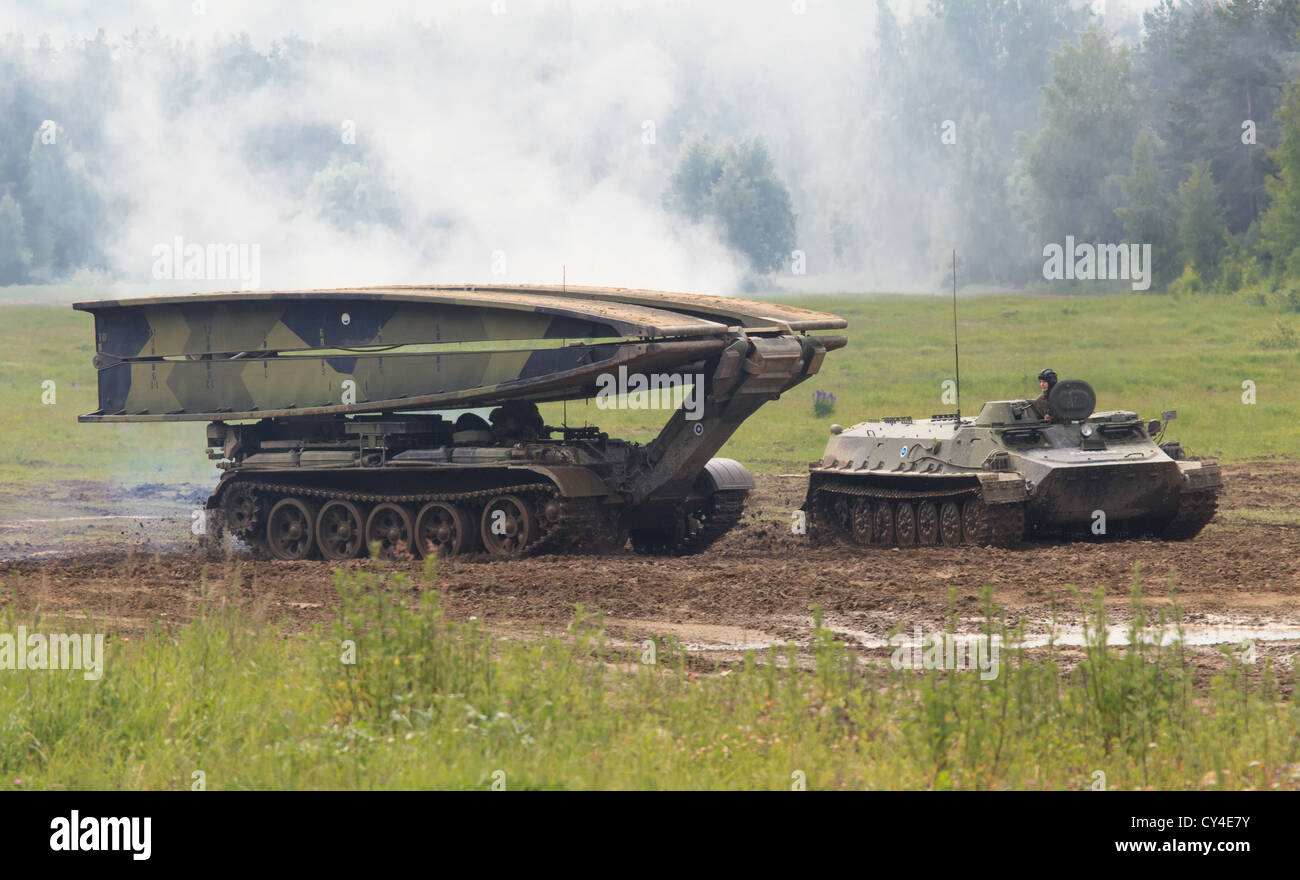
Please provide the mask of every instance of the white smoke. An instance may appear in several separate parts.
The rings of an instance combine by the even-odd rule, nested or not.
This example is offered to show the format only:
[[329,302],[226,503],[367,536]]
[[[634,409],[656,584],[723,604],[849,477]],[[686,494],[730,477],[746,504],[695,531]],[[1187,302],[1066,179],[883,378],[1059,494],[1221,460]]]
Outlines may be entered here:
[[[731,0],[715,2],[463,0],[459,2],[263,2],[259,0],[158,0],[133,4],[79,0],[43,0],[0,12],[0,32],[21,33],[27,45],[76,43],[105,30],[123,86],[107,118],[102,187],[114,211],[106,239],[113,273],[126,280],[149,281],[154,246],[173,241],[259,244],[263,289],[445,281],[575,282],[733,293],[745,275],[744,262],[707,227],[690,227],[663,211],[660,199],[682,144],[692,136],[764,138],[792,195],[809,278],[776,281],[814,288],[819,278],[870,289],[930,287],[933,267],[917,264],[938,221],[902,225],[881,209],[880,168],[897,169],[900,150],[889,119],[873,116],[874,3],[860,0]],[[934,199],[939,184],[922,178],[902,184],[920,204]],[[925,8],[925,0],[894,1],[894,12],[903,23]],[[230,42],[246,33],[250,52]],[[75,140],[76,120],[59,120]],[[238,287],[207,282],[183,287]]]

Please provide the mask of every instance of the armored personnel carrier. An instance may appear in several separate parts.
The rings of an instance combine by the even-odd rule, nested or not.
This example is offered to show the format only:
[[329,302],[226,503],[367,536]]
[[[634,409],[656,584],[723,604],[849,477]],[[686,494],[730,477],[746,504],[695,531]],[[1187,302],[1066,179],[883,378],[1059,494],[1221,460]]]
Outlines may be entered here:
[[[740,299],[609,288],[444,285],[309,291],[204,294],[78,303],[95,318],[99,408],[80,422],[207,421],[207,449],[223,473],[205,508],[209,536],[227,532],[282,559],[351,558],[377,542],[383,555],[486,552],[507,558],[539,551],[609,550],[630,543],[639,553],[698,553],[737,523],[753,479],[740,463],[712,456],[758,407],[819,371],[825,353],[845,345],[844,336],[811,337],[810,331],[844,328],[846,322],[832,315]],[[616,385],[622,390],[678,388],[684,397],[656,438],[645,445],[616,439],[594,426],[543,425],[537,403],[592,398]],[[489,419],[467,413],[452,421],[443,411],[490,406]]]
[[987,401],[975,419],[941,414],[918,420],[904,417],[867,421],[844,430],[834,425],[822,460],[813,463],[804,507],[810,536],[816,541],[838,539],[862,545],[899,546],[966,543],[1008,547],[1033,534],[1078,537],[1108,533],[1147,533],[1170,539],[1192,538],[1213,518],[1222,481],[1217,462],[1188,460],[1178,443],[1159,443],[1174,412],[1166,412],[1161,420],[1144,424],[1134,412],[1095,412],[1095,392],[1085,381],[1068,380],[1056,383],[1048,398],[1048,416],[1041,418],[1029,400]]

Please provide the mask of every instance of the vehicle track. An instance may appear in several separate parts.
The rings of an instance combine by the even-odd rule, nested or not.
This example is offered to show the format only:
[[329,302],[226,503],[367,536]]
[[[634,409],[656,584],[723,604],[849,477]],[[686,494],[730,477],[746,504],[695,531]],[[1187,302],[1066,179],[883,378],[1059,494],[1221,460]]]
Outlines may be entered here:
[[[564,629],[577,604],[635,624],[620,624],[619,634],[669,633],[673,627],[714,627],[806,642],[812,607],[821,606],[827,622],[843,629],[885,636],[895,626],[944,627],[953,613],[966,622],[979,617],[985,586],[1011,617],[1042,626],[1053,618],[1077,625],[1098,588],[1116,619],[1125,620],[1136,567],[1151,605],[1168,611],[1178,604],[1187,622],[1300,623],[1300,463],[1271,461],[1225,467],[1227,485],[1214,520],[1192,541],[1131,540],[1029,541],[1012,548],[965,546],[820,548],[791,533],[792,515],[803,503],[806,484],[800,475],[760,477],[739,523],[704,553],[690,556],[582,555],[495,561],[482,554],[439,562],[436,586],[449,616],[500,622],[504,632]],[[172,538],[159,537],[155,521],[144,531],[115,525],[110,534],[127,533],[117,540],[79,536],[63,557],[0,561],[3,601],[57,615],[93,615],[119,631],[146,629],[151,620],[175,624],[195,615],[205,588],[218,599],[243,603],[296,632],[334,618],[334,570],[401,570],[418,579],[422,564],[356,560],[343,563],[262,561],[236,549],[205,556],[188,533],[189,518],[184,508],[171,519]],[[57,540],[32,543],[31,551],[0,543],[0,551],[32,557],[60,544]],[[1283,641],[1266,647],[1282,659],[1295,652],[1298,645]],[[1222,659],[1216,647],[1206,647],[1204,656]],[[150,532],[153,542],[138,541],[136,531]]]

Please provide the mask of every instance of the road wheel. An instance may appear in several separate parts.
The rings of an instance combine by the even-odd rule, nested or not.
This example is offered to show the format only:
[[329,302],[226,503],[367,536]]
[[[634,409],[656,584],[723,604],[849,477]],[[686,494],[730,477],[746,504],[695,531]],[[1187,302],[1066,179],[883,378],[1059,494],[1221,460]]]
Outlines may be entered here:
[[484,546],[492,555],[507,558],[519,556],[523,551],[537,536],[536,519],[527,502],[513,495],[502,495],[492,499],[484,509],[481,521],[480,535]]
[[316,537],[322,556],[329,560],[342,560],[356,557],[362,549],[364,519],[359,508],[352,502],[336,499],[328,502],[321,508],[316,520]]
[[932,545],[937,542],[939,535],[938,510],[934,502],[924,501],[919,504],[916,511],[917,533],[917,543],[923,545]]
[[365,538],[367,546],[378,542],[378,556],[387,559],[403,559],[412,555],[412,541],[413,529],[410,514],[404,507],[394,503],[382,503],[375,506],[367,519],[365,530]]
[[952,501],[944,502],[939,512],[939,528],[940,536],[944,544],[950,546],[960,545],[962,541],[962,515],[958,504]]
[[984,546],[990,544],[989,512],[988,507],[979,499],[973,498],[964,502],[962,514],[963,530],[968,543]]
[[902,546],[910,546],[917,542],[917,521],[915,508],[909,503],[901,502],[896,507],[894,515],[895,523],[895,532],[898,544]]
[[895,524],[893,506],[888,502],[881,501],[876,503],[874,507],[874,530],[877,543],[884,546],[892,546],[895,542]]
[[460,508],[450,503],[437,501],[426,504],[420,511],[415,522],[416,546],[421,556],[436,555],[440,558],[457,555],[472,551],[474,544],[474,530],[469,516]]
[[868,546],[874,543],[873,512],[871,503],[867,499],[857,498],[852,501],[852,536],[857,545]]
[[305,501],[295,498],[284,498],[273,506],[267,520],[267,529],[266,533],[268,549],[276,558],[287,560],[300,560],[310,558],[314,549],[314,511]]

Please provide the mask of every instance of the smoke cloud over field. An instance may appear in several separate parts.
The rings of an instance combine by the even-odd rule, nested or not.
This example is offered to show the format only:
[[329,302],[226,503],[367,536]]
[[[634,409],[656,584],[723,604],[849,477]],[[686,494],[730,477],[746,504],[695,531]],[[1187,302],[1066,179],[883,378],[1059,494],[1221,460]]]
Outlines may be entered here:
[[[89,277],[191,289],[249,286],[232,268],[219,277],[170,278],[174,242],[201,247],[257,246],[259,287],[275,288],[442,281],[554,282],[586,283],[735,292],[753,272],[710,223],[690,223],[664,209],[663,194],[685,144],[704,136],[719,144],[761,138],[790,194],[807,278],[778,273],[767,283],[807,287],[827,278],[873,289],[933,288],[959,225],[961,150],[942,151],[943,120],[974,127],[979,109],[998,117],[987,139],[1002,151],[997,177],[1011,172],[1013,122],[1035,128],[1038,82],[1010,83],[1008,95],[985,94],[973,109],[955,87],[972,69],[955,56],[928,91],[899,85],[921,61],[923,31],[897,36],[928,9],[924,3],[814,0],[755,2],[532,2],[505,0],[431,4],[265,3],[242,0],[117,4],[54,0],[0,13],[0,115],[0,283]],[[1035,72],[1088,11],[1076,2],[1034,54]]]

